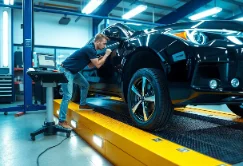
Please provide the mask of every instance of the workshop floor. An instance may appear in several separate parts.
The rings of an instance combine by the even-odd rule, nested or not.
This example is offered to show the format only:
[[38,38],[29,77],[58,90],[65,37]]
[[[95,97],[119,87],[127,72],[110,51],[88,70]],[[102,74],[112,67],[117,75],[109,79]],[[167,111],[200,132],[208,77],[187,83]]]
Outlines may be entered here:
[[[30,137],[30,133],[38,129],[42,126],[45,119],[45,111],[41,111],[33,112],[29,112],[26,114],[19,117],[15,117],[14,114],[17,112],[8,113],[8,115],[3,115],[3,113],[0,113],[0,132],[1,130],[0,139],[0,166],[32,166],[37,165],[37,161],[38,155],[48,148],[55,145],[59,143],[66,138],[64,134],[60,133],[54,136],[43,136],[43,134],[36,136],[36,141],[31,141]],[[97,152],[91,148],[88,144],[73,132],[72,131],[71,138],[64,140],[60,145],[53,148],[47,151],[39,157],[39,166],[51,166],[55,165],[64,166],[70,165],[75,166],[107,166],[112,164],[104,158]],[[201,108],[212,109],[221,111],[230,112],[226,105],[219,105],[217,106],[196,106]],[[0,108],[4,108],[11,105],[0,104]],[[16,103],[10,106],[16,106],[22,103]]]
[[[37,159],[38,155],[48,148],[55,145],[59,143],[66,138],[64,134],[61,133],[57,135],[53,136],[44,136],[41,134],[37,136],[35,141],[31,141],[30,137],[30,133],[40,128],[43,124],[45,117],[45,111],[39,111],[35,112],[29,112],[26,114],[19,117],[15,117],[13,112],[6,115],[0,114],[0,132],[1,130],[0,139],[0,166],[32,166],[37,165]],[[70,165],[75,166],[108,166],[112,164],[104,158],[97,152],[91,148],[88,144],[73,132],[72,131],[71,137],[62,142],[60,145],[53,148],[45,152],[39,159],[39,166],[52,166],[56,165],[61,166],[66,166]],[[0,105],[1,108],[4,105]]]

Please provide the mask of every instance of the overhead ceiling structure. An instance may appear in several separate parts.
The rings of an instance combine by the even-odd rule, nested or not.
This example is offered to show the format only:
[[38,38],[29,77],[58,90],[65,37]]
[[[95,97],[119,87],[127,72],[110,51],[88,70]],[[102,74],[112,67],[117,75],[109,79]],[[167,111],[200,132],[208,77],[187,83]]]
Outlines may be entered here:
[[[212,20],[221,19],[219,20],[235,19],[243,16],[243,0],[103,0],[100,6],[91,13],[92,15],[105,16],[111,18],[118,18],[122,19],[122,15],[140,5],[146,5],[146,10],[138,14],[131,18],[131,20],[144,21],[152,23],[168,24],[177,22],[190,21],[190,16],[207,10],[215,7],[220,8],[220,12],[200,19]],[[34,0],[34,5],[41,5],[45,7],[54,7],[59,8],[65,10],[70,10],[75,11],[81,13],[82,9],[87,5],[90,0]],[[15,2],[22,2],[22,0],[15,0]],[[101,21],[101,19],[96,19],[97,23]]]

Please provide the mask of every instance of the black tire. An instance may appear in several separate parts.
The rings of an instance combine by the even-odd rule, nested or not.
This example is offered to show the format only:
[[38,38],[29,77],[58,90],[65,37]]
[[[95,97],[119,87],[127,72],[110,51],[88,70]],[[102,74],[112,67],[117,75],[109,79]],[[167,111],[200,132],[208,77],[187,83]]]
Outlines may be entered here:
[[239,104],[227,104],[227,106],[232,112],[241,117],[243,117],[243,103]]
[[[159,130],[165,128],[169,121],[170,121],[173,114],[173,110],[171,101],[168,88],[167,80],[163,71],[151,68],[144,68],[140,69],[135,73],[130,81],[128,89],[128,104],[130,116],[137,127],[146,130]],[[140,88],[141,90],[140,94],[144,97],[139,97],[135,93],[134,89],[132,89],[135,85],[136,89]],[[137,107],[133,107],[140,102],[143,101],[139,105],[134,113],[132,109]],[[144,88],[144,95],[142,91],[143,84],[143,78],[146,82]],[[149,102],[148,97],[151,97]],[[144,115],[144,109],[146,113]],[[143,116],[146,114],[148,116]],[[152,102],[152,107],[151,105]]]

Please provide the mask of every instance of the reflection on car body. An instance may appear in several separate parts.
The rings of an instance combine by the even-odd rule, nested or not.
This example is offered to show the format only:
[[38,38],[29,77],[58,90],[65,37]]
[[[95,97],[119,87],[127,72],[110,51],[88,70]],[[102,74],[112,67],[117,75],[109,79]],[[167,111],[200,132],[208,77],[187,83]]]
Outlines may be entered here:
[[[90,82],[90,92],[103,94],[120,96],[128,103],[129,111],[132,119],[139,128],[147,130],[154,130],[162,128],[167,125],[173,113],[173,108],[189,105],[226,104],[236,115],[243,116],[243,82],[243,30],[243,23],[238,21],[194,21],[196,22],[179,23],[157,27],[146,27],[135,25],[118,23],[105,28],[102,32],[110,38],[106,46],[113,50],[112,54],[100,69],[88,69],[83,71]],[[102,50],[98,55],[102,55]]]

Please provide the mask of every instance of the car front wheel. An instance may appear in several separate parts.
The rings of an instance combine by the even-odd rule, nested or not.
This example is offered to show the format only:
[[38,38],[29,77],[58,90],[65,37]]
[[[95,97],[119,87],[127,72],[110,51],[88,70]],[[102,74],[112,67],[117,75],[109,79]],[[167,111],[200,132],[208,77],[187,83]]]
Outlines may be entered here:
[[166,126],[170,119],[173,113],[172,105],[170,97],[166,78],[164,72],[160,70],[149,68],[144,68],[139,70],[135,73],[130,81],[128,92],[128,103],[129,111],[130,115],[136,126],[142,129],[147,130],[158,130]]
[[243,103],[239,104],[227,104],[228,108],[234,113],[239,116],[243,117]]

